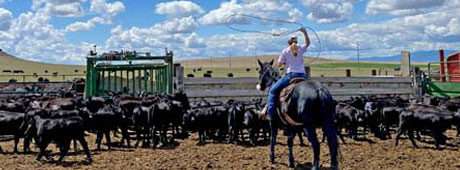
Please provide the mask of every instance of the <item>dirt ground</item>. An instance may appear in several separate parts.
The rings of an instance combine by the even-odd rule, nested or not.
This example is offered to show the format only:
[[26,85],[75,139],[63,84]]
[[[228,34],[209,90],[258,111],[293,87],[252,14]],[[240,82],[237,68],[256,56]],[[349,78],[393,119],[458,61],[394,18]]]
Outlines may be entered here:
[[[196,134],[184,140],[177,140],[177,146],[165,149],[137,148],[114,148],[110,151],[95,151],[94,136],[88,136],[87,139],[90,143],[94,160],[92,164],[88,165],[83,163],[84,157],[82,153],[76,155],[71,152],[64,163],[60,164],[39,162],[35,161],[35,153],[27,155],[12,153],[13,142],[2,142],[1,145],[7,154],[0,154],[0,169],[8,170],[13,169],[108,169],[115,170],[122,169],[126,170],[137,169],[271,169],[287,169],[287,149],[285,137],[280,135],[276,151],[278,165],[271,167],[268,161],[268,145],[253,147],[231,144],[214,143],[210,140],[205,146],[198,146]],[[419,143],[421,148],[415,150],[407,139],[402,140],[399,146],[394,147],[394,140],[387,140],[383,141],[370,137],[370,141],[352,141],[348,139],[347,145],[341,145],[342,158],[341,167],[346,169],[460,169],[460,153],[458,148],[450,146],[442,150],[435,150],[433,145]],[[311,165],[312,150],[308,147],[300,147],[298,138],[296,138],[294,152],[298,165],[296,169],[305,169]],[[329,157],[327,146],[324,142],[321,146],[322,166],[327,170]],[[448,140],[452,143],[456,142],[457,138]],[[451,131],[448,136],[453,136]]]

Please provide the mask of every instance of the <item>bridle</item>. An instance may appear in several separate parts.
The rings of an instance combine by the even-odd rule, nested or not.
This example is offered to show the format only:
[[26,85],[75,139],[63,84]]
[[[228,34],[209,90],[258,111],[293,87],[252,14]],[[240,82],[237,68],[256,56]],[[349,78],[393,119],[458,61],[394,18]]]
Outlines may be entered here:
[[266,88],[270,86],[275,82],[280,79],[279,72],[275,69],[272,67],[270,67],[266,65],[264,65],[263,69],[263,73],[261,75],[259,79],[259,82],[257,83],[261,84],[263,79],[266,77],[267,78],[272,81],[271,84],[267,85],[269,84],[263,84],[268,86]]

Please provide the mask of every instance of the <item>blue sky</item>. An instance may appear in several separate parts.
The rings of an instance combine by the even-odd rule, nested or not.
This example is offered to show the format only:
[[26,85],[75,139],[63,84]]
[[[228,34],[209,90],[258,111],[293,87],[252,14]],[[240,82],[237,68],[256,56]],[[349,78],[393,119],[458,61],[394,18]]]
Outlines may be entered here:
[[240,32],[229,29],[228,25],[243,29],[248,29],[266,32],[279,32],[279,30],[296,30],[298,26],[291,24],[285,24],[256,20],[234,14],[241,14],[266,18],[297,22],[314,29],[318,36],[314,36],[314,31],[309,31],[312,42],[308,55],[315,56],[321,51],[321,57],[330,58],[353,58],[356,54],[355,50],[358,42],[362,51],[361,57],[387,56],[397,54],[402,50],[416,51],[433,50],[440,48],[458,50],[460,46],[460,0],[229,0],[225,1],[209,0],[176,1],[158,0],[135,0],[127,1],[99,0],[0,0],[0,48],[7,52],[22,58],[53,63],[84,63],[85,57],[92,45],[96,44],[100,51],[118,50],[123,49],[160,53],[162,48],[167,47],[175,52],[179,59],[214,56],[231,56],[277,54],[286,46],[286,39],[292,35],[272,36],[255,32]]

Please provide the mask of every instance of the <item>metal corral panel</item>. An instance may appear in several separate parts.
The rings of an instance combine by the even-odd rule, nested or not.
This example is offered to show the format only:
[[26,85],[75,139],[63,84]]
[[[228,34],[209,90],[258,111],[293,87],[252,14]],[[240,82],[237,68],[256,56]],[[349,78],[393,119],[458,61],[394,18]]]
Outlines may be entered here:
[[[119,92],[133,94],[139,94],[140,92],[163,93],[171,94],[173,91],[173,56],[172,52],[166,52],[166,56],[151,56],[150,53],[122,53],[114,52],[110,53],[107,53],[100,56],[87,57],[87,71],[85,89],[85,97],[96,96],[101,96],[106,95],[108,91],[115,92]],[[124,62],[124,64],[115,64],[111,61]]]
[[460,85],[459,83],[451,82],[429,82],[428,81],[426,90],[428,94],[436,96],[451,97],[453,97],[460,96]]

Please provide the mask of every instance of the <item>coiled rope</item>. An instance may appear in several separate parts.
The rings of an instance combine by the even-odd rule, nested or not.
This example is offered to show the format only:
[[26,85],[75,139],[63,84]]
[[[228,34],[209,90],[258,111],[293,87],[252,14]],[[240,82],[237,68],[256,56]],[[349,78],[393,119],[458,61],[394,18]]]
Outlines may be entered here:
[[[279,19],[269,18],[267,18],[256,16],[244,14],[238,14],[240,13],[236,14],[228,15],[226,27],[234,31],[246,33],[256,33],[268,35],[276,37],[285,36],[292,34],[299,31],[300,28],[306,28],[312,32],[315,36],[317,40],[318,46],[318,51],[316,57],[309,63],[311,64],[317,59],[320,57],[322,50],[322,43],[320,38],[315,29],[312,28],[308,26],[304,26],[304,25],[298,22],[291,21]],[[265,21],[270,23],[291,24],[295,25],[299,27],[298,29],[282,31],[277,33],[273,32],[262,31],[254,29],[242,29],[237,27],[233,24],[230,23],[231,19],[237,17],[244,17],[262,21]]]

